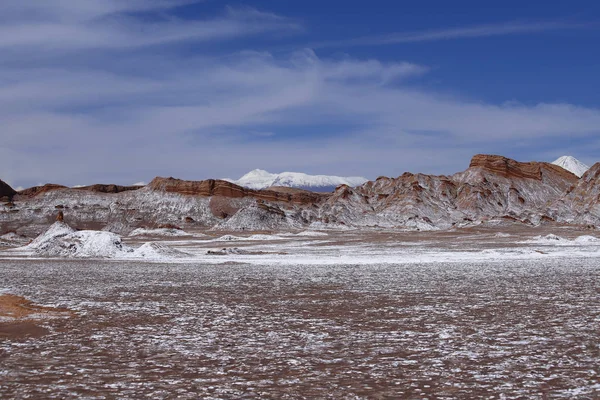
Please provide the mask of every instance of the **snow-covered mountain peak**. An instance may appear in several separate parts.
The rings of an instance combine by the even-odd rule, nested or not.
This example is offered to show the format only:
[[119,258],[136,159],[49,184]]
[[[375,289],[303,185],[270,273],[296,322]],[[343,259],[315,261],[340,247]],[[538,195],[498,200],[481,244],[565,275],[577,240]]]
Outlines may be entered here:
[[575,158],[571,156],[562,156],[552,162],[552,164],[559,166],[566,170],[571,172],[580,178],[590,167]]
[[321,175],[311,175],[295,172],[283,172],[278,174],[270,173],[264,170],[256,169],[246,174],[237,180],[225,179],[230,182],[252,189],[264,189],[273,186],[281,186],[306,189],[316,191],[330,191],[341,184],[345,184],[351,186],[357,186],[362,184],[368,180],[362,177],[345,177]]
[[254,169],[243,176],[238,180],[248,180],[267,179],[274,179],[277,175],[261,169]]

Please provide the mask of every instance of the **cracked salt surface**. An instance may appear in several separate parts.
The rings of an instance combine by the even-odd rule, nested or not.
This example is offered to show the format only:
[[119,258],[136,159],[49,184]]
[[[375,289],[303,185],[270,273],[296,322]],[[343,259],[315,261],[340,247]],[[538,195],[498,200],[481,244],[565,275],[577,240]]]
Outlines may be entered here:
[[40,321],[51,333],[38,338],[0,339],[0,398],[9,398],[303,398],[515,398],[597,398],[600,394],[600,303],[600,271],[596,258],[560,258],[526,260],[476,261],[365,265],[267,264],[145,263],[128,260],[0,260],[0,288],[41,303],[76,310],[74,318]]

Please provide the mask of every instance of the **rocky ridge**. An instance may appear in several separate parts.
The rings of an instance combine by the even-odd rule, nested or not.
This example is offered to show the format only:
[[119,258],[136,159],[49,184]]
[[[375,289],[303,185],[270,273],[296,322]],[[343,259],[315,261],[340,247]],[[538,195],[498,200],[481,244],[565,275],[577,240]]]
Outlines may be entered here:
[[406,227],[421,229],[443,229],[487,221],[493,218],[498,218],[536,224],[548,217],[548,207],[566,193],[578,180],[575,175],[557,166],[539,162],[521,163],[501,156],[489,155],[476,155],[467,170],[450,176],[440,176],[406,173],[397,178],[382,177],[355,188],[345,186],[338,188],[325,203],[324,209],[333,221],[365,226]]
[[206,197],[219,196],[230,198],[238,198],[251,197],[265,201],[280,202],[287,202],[299,204],[311,204],[319,201],[326,195],[307,191],[302,191],[286,192],[274,190],[258,190],[248,189],[227,181],[210,179],[201,181],[189,181],[172,178],[168,178],[156,177],[149,183],[148,188],[155,191],[160,191],[185,195],[202,196]]
[[115,185],[93,185],[86,188],[68,188],[58,185],[47,185],[18,192],[13,203],[0,204],[0,227],[2,231],[14,230],[19,233],[36,234],[51,221],[57,209],[63,210],[70,222],[79,229],[101,229],[126,234],[135,228],[156,228],[165,224],[174,224],[187,230],[210,229],[228,231],[292,230],[310,227],[341,227],[433,230],[500,222],[533,225],[553,223],[600,226],[600,162],[588,170],[581,179],[559,166],[542,162],[520,162],[496,155],[475,155],[467,170],[448,176],[406,173],[396,178],[382,177],[355,187],[341,185],[328,195],[287,188],[264,190],[248,189],[223,180],[190,181],[157,177],[145,187],[122,187]]

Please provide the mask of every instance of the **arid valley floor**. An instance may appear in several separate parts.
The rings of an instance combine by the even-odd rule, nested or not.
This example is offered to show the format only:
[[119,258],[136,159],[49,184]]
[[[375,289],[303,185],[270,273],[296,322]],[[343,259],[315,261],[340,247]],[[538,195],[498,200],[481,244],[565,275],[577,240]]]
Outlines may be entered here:
[[[0,263],[0,313],[0,398],[368,398],[598,398],[600,394],[600,267],[600,240],[594,230],[497,227],[432,233],[401,233],[390,231],[305,231],[293,233],[198,233],[186,237],[145,237],[160,245],[156,249],[176,249],[189,256],[177,258],[117,259],[73,259],[34,257],[14,251],[2,251]],[[142,238],[130,237],[123,240],[132,247],[140,246]],[[16,314],[15,307],[28,310]]]

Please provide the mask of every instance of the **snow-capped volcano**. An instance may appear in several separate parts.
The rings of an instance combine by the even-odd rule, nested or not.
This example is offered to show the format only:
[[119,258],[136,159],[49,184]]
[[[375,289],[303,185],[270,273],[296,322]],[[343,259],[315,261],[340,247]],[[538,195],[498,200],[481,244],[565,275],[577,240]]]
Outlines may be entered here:
[[571,172],[580,178],[590,167],[571,156],[562,156],[551,163],[558,166],[559,166],[566,170]]
[[227,179],[223,179],[235,184],[252,189],[264,189],[273,186],[280,186],[304,189],[313,191],[324,192],[329,192],[334,190],[338,185],[345,184],[352,187],[365,183],[368,179],[361,177],[346,177],[319,175],[310,175],[302,173],[292,172],[285,172],[277,174],[258,169],[255,169],[237,180]]

